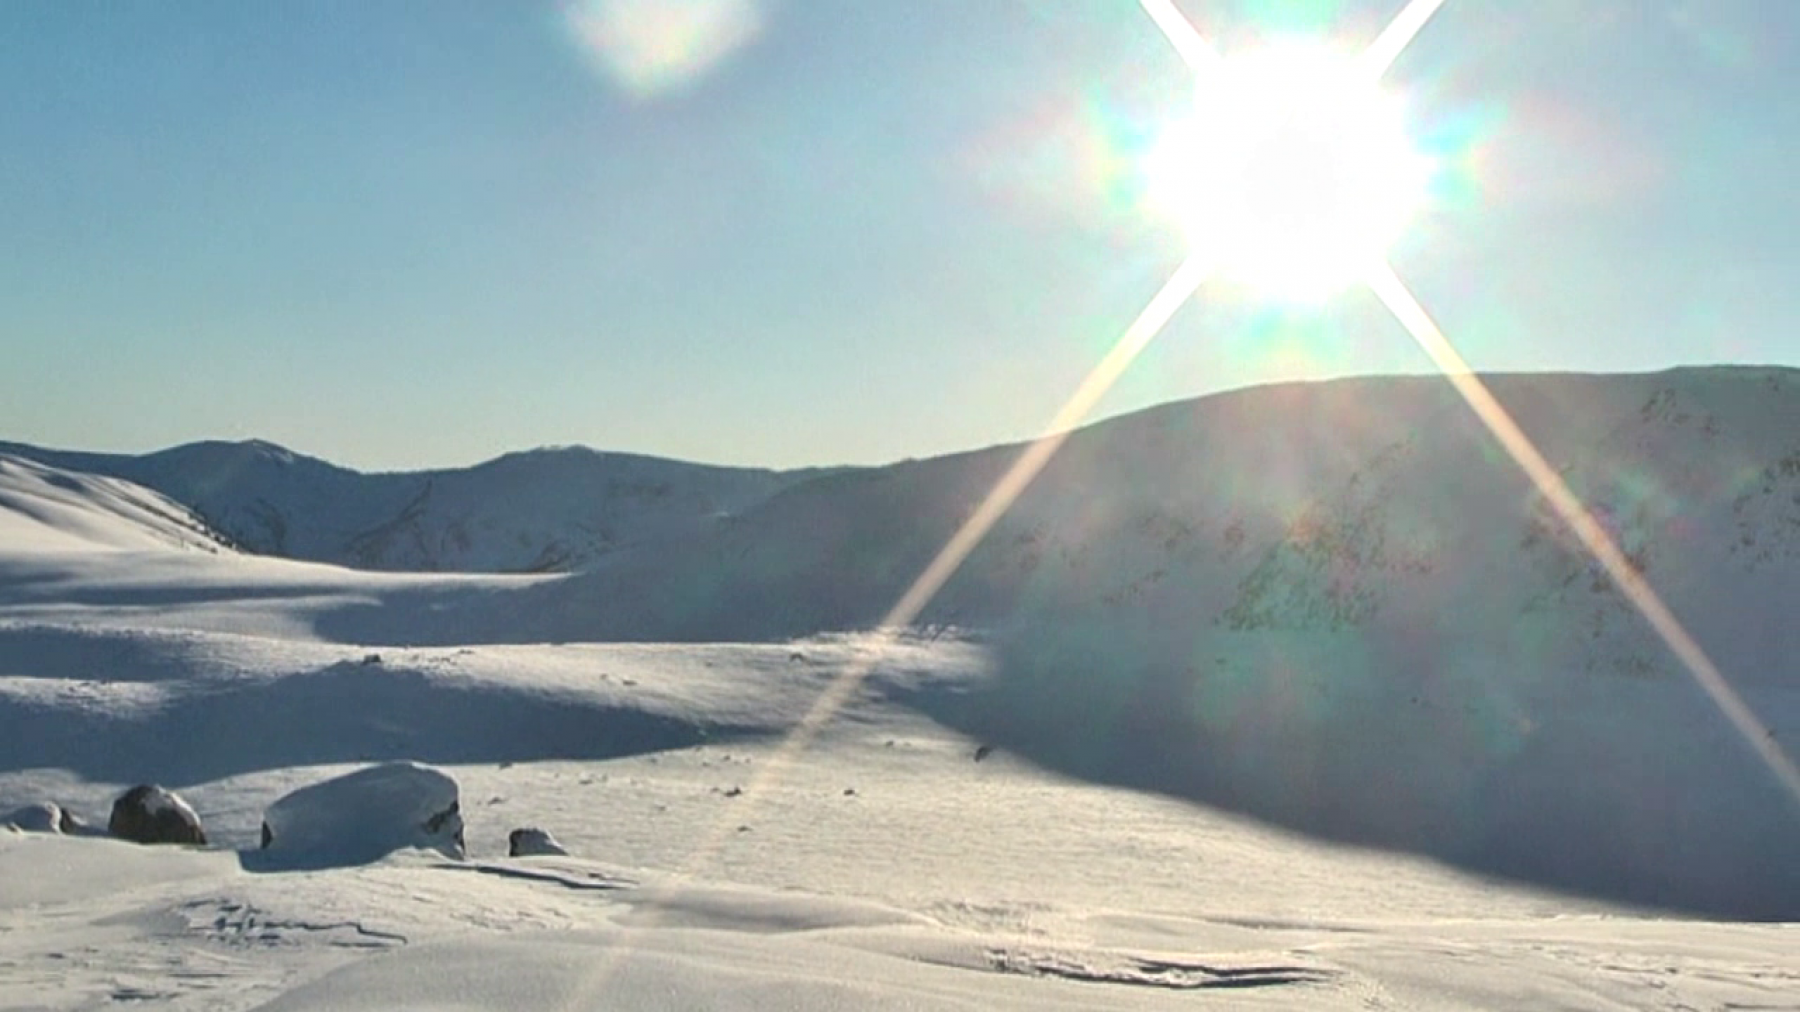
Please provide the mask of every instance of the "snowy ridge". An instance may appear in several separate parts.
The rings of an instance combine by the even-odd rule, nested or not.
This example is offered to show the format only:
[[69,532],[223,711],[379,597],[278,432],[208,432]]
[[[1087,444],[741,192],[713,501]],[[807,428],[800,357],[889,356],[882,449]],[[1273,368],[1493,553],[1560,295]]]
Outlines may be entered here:
[[[1616,630],[1617,597],[1587,576],[1588,565],[1537,495],[1442,380],[1424,377],[1364,379],[1255,389],[1157,408],[1079,430],[921,619],[990,629],[1056,612],[1133,621],[1148,614],[1223,631],[1351,631],[1404,622],[1443,627],[1443,602],[1478,595],[1482,603],[1458,612],[1454,632],[1492,620],[1503,637],[1520,609],[1572,605],[1603,638]],[[879,618],[986,493],[1019,450],[1001,448],[824,477],[789,489],[720,528],[648,556],[614,558],[502,621],[528,638],[769,638],[866,625]],[[1800,557],[1800,372],[1780,369],[1695,369],[1643,376],[1495,376],[1490,382],[1546,454],[1659,585],[1676,597],[1689,583],[1709,590],[1793,575],[1771,563]],[[632,598],[606,610],[556,606],[561,599],[602,599],[626,585]],[[1697,607],[1697,619],[1729,622],[1728,610],[1761,621],[1756,610]]]
[[181,501],[244,549],[262,554],[376,570],[403,571],[550,572],[579,568],[612,551],[689,535],[812,473],[714,467],[571,447],[510,454],[471,468],[367,475],[256,440],[239,443],[197,443],[141,456],[68,452],[0,442],[0,451],[54,466],[128,479]]

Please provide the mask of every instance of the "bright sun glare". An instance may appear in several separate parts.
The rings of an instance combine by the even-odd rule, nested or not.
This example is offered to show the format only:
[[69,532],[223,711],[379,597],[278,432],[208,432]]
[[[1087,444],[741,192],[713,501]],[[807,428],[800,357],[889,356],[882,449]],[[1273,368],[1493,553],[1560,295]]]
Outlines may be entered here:
[[1322,46],[1291,45],[1222,58],[1198,75],[1193,111],[1164,131],[1148,154],[1146,167],[1151,203],[1183,229],[1192,252],[1216,277],[1266,297],[1303,300],[1325,298],[1368,278],[1424,199],[1433,165],[1407,136],[1399,100],[1383,91],[1364,65]]

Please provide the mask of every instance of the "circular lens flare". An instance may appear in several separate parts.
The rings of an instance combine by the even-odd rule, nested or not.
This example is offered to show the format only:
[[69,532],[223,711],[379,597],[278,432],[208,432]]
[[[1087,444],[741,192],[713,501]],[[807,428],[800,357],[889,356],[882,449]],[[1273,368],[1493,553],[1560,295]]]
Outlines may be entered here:
[[1145,166],[1151,202],[1181,227],[1194,254],[1210,265],[1215,275],[1266,297],[1307,302],[1327,297],[1369,276],[1424,199],[1432,173],[1432,162],[1415,147],[1406,133],[1401,107],[1358,63],[1323,48],[1288,46],[1227,58],[1198,78],[1193,114],[1170,125],[1152,147]]

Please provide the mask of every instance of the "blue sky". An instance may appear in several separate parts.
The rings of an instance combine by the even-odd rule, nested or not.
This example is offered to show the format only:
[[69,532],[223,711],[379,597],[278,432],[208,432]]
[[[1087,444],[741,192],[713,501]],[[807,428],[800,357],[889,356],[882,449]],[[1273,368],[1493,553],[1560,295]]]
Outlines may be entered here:
[[[1034,436],[1182,256],[1179,233],[1133,200],[1130,151],[1181,105],[1187,78],[1177,57],[1131,0],[585,0],[576,8],[551,0],[7,0],[0,12],[0,437],[75,448],[141,451],[199,438],[264,438],[364,469],[469,463],[513,449],[568,442],[709,461],[777,466],[889,461]],[[1633,370],[1718,361],[1800,364],[1800,203],[1790,177],[1800,157],[1800,4],[1718,0],[1450,0],[1389,74],[1420,140],[1445,153],[1438,194],[1393,252],[1396,265],[1474,364],[1482,369]],[[1285,309],[1203,291],[1101,406],[1101,414],[1269,380],[1429,368],[1366,293]],[[1366,42],[1400,4],[1189,0],[1181,5],[1223,51],[1305,29]],[[639,41],[635,65],[585,32],[613,3],[714,5],[716,53],[667,35]]]

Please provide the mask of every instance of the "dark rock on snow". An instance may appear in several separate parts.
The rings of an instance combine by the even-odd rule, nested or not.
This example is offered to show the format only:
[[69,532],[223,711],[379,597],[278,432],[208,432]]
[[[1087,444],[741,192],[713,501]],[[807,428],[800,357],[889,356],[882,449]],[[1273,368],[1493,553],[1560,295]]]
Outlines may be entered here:
[[549,855],[566,856],[568,852],[548,831],[533,826],[513,830],[509,835],[509,857],[540,856]]
[[157,785],[143,784],[132,788],[114,802],[108,826],[112,836],[142,844],[175,844],[204,845],[208,842],[201,823],[191,806],[175,794]]

